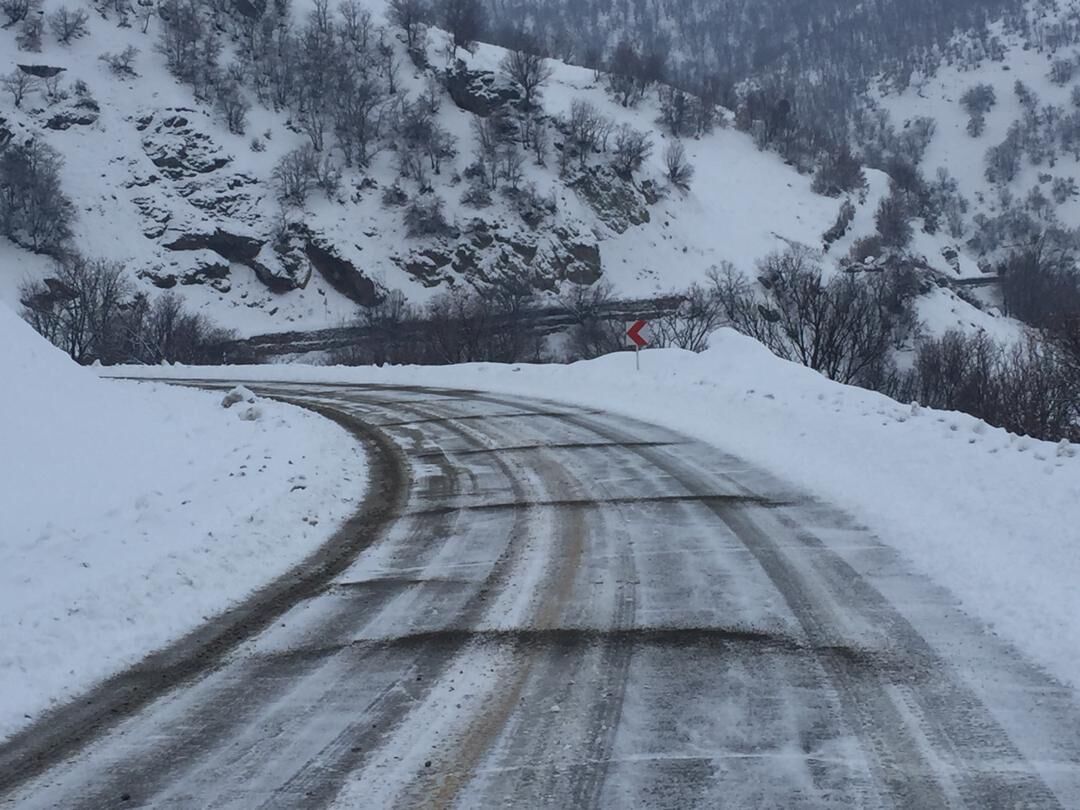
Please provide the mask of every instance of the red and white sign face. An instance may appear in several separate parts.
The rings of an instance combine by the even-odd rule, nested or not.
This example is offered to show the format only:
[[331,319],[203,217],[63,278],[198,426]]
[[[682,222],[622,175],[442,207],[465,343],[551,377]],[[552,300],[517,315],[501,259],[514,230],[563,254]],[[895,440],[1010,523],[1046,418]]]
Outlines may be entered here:
[[647,321],[643,320],[638,320],[627,330],[627,335],[630,341],[638,348],[642,348],[648,345],[648,341],[641,335],[641,331],[647,326]]

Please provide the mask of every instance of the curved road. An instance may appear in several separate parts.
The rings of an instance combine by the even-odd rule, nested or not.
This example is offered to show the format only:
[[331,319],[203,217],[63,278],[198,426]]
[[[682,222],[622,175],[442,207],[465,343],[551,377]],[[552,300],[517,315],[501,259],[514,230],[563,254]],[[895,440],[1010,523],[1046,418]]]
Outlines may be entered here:
[[[956,609],[949,595],[909,572],[897,556],[844,516],[715,449],[652,425],[550,403],[443,390],[266,384],[259,391],[364,421],[383,436],[380,465],[409,483],[382,501],[383,518],[352,530],[370,532],[316,587],[293,588],[277,613],[234,633],[220,651],[184,668],[143,668],[131,701],[101,690],[78,714],[60,714],[0,755],[13,777],[0,785],[0,804],[29,808],[355,808],[408,807],[517,808],[1080,807],[1080,712],[1075,697]],[[29,750],[35,736],[52,735],[51,749]]]

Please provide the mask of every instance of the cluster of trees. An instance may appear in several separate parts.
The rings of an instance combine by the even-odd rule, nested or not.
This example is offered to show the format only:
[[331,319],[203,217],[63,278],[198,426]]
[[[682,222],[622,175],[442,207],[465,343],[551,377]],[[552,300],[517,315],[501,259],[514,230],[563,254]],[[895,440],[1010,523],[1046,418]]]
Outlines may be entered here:
[[985,130],[985,116],[997,103],[996,92],[993,85],[982,83],[971,87],[961,96],[960,103],[969,117],[967,132],[973,137],[979,137]]
[[209,364],[222,363],[222,345],[235,337],[232,333],[216,328],[202,316],[185,311],[180,297],[174,293],[165,293],[152,301],[143,293],[135,291],[123,266],[118,263],[87,259],[78,255],[67,255],[58,261],[54,275],[46,281],[24,284],[19,293],[24,317],[40,334],[82,364],[100,362],[104,364],[129,363],[158,364],[164,361]]
[[63,162],[58,152],[42,140],[35,138],[21,143],[10,143],[0,151],[0,233],[17,243],[35,252],[55,255],[61,251],[70,236],[75,217],[75,207],[61,188],[60,173]]
[[[923,231],[932,235],[944,229],[954,238],[961,238],[966,232],[965,215],[970,207],[967,199],[960,193],[958,181],[942,166],[933,179],[928,181],[917,166],[900,157],[894,157],[883,168],[890,176],[890,192],[881,201],[875,213],[876,234],[857,243],[848,259],[850,263],[858,264],[869,256],[881,257],[883,251],[902,253],[909,245],[914,235],[913,220],[921,219]],[[865,178],[856,160],[845,159],[842,149],[840,158],[827,162],[815,176],[814,189],[832,196],[858,191],[861,197],[865,192]],[[836,222],[823,236],[826,249],[845,234],[854,218],[855,209],[849,198],[842,207]]]
[[1023,165],[1025,156],[1030,165],[1053,167],[1061,154],[1067,154],[1080,162],[1080,88],[1073,94],[1071,110],[1062,105],[1042,104],[1034,91],[1022,82],[1017,80],[1014,90],[1023,110],[1022,116],[1011,125],[1004,140],[988,149],[985,160],[985,176],[988,181],[1005,187],[1015,179]]
[[900,399],[940,409],[962,411],[1014,433],[1052,441],[1064,439],[1080,440],[1080,368],[1076,364],[1076,356],[1068,354],[1055,342],[1044,342],[1033,337],[1017,345],[1003,346],[982,332],[972,334],[950,331],[940,338],[922,341],[915,354],[912,368],[889,386],[886,392]]
[[[214,103],[232,132],[244,133],[250,93],[265,106],[291,111],[293,124],[307,134],[314,152],[328,151],[332,138],[343,153],[346,164],[366,166],[383,130],[387,103],[397,92],[400,61],[385,29],[375,24],[370,11],[356,0],[347,0],[332,11],[328,0],[317,0],[301,24],[296,24],[290,0],[234,7],[209,0],[163,0],[156,11],[162,22],[157,48],[165,57],[171,73],[192,87],[198,98]],[[236,42],[235,57],[228,65],[221,65],[223,32]]]
[[507,280],[482,292],[469,288],[453,287],[437,296],[424,308],[408,304],[400,293],[393,293],[377,306],[365,309],[356,324],[368,337],[332,353],[329,362],[358,365],[392,363],[446,364],[486,361],[495,362],[542,361],[550,358],[545,350],[544,338],[533,317],[539,305],[534,291],[528,285]]
[[[884,78],[890,86],[903,90],[916,75],[930,75],[945,62],[972,64],[1000,55],[1003,45],[987,28],[987,22],[1005,16],[1008,28],[1032,35],[1020,0],[959,0],[945,4],[931,0],[898,0],[854,5],[843,0],[803,0],[799,2],[740,0],[718,3],[707,0],[639,0],[633,3],[613,3],[602,0],[569,3],[564,0],[485,0],[494,19],[528,20],[533,38],[557,57],[602,71],[615,95],[626,105],[643,96],[649,84],[663,81],[693,95],[682,98],[671,96],[666,106],[673,112],[685,101],[703,100],[702,111],[719,103],[736,111],[736,125],[753,134],[763,148],[775,148],[800,167],[811,171],[823,155],[848,142],[856,118],[869,112],[864,92],[870,82]],[[514,30],[491,25],[487,36],[501,45],[512,41]]]

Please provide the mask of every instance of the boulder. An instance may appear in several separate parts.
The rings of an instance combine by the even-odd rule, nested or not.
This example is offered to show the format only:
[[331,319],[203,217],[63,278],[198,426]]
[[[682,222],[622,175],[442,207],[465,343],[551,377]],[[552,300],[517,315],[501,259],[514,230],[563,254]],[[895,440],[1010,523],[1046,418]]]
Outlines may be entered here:
[[361,306],[374,306],[381,298],[373,281],[360,272],[352,263],[338,255],[332,246],[312,238],[304,246],[304,252],[314,269],[322,275],[333,288]]
[[211,233],[188,233],[165,245],[166,249],[174,251],[209,250],[231,262],[246,264],[254,261],[262,249],[264,242],[256,238],[229,233],[219,228]]
[[52,78],[67,70],[63,67],[42,65],[32,65],[18,64],[17,67],[22,73],[40,78]]
[[523,103],[523,94],[520,87],[505,77],[492,71],[474,71],[466,69],[460,61],[456,67],[447,71],[445,75],[446,87],[451,98],[458,107],[481,117],[488,117],[497,111],[519,106]]
[[307,277],[301,278],[293,272],[277,273],[258,258],[264,244],[262,240],[251,237],[234,234],[219,228],[211,233],[188,233],[163,246],[168,250],[177,251],[189,251],[208,250],[220,256],[228,262],[244,265],[253,271],[258,279],[272,292],[280,294],[301,288],[306,285]]

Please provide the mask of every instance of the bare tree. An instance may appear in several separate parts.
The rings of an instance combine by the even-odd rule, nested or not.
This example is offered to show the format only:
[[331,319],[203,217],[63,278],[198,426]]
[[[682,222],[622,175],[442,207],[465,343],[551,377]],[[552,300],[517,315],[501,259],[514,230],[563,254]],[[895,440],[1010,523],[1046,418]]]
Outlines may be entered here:
[[316,182],[318,171],[318,159],[311,145],[306,145],[286,153],[274,168],[272,178],[280,200],[299,206],[303,205]]
[[664,157],[669,182],[678,188],[687,189],[694,175],[694,170],[687,158],[685,149],[682,143],[676,140],[671,142],[665,151]]
[[41,0],[0,0],[0,11],[3,12],[7,19],[6,27],[12,27],[23,21],[33,13],[39,12],[41,8]]
[[609,308],[614,299],[613,287],[605,279],[593,284],[568,284],[559,294],[560,307],[573,319],[573,325],[569,331],[567,343],[568,359],[591,359],[623,349],[625,342],[623,321],[610,317]]
[[586,165],[589,157],[600,149],[603,132],[611,126],[610,121],[603,116],[591,102],[575,99],[572,103],[569,115],[563,123],[569,143],[573,148],[572,154],[576,155],[582,168]]
[[621,104],[626,108],[635,104],[641,99],[644,85],[640,80],[643,70],[643,62],[634,44],[629,39],[622,39],[616,47],[607,67],[609,75],[609,86]]
[[55,273],[48,283],[34,282],[23,285],[20,291],[20,300],[24,308],[23,315],[41,334],[68,353],[76,362],[86,363],[98,360],[108,363],[122,359],[124,338],[123,327],[124,310],[132,291],[122,264],[98,260],[92,261],[78,255],[71,255],[58,262]]
[[527,111],[533,108],[538,98],[538,90],[551,79],[552,70],[546,58],[541,55],[539,43],[534,39],[525,35],[521,35],[516,46],[507,53],[500,64],[501,70],[521,87],[524,93],[524,105]]
[[877,388],[884,386],[891,373],[890,352],[914,329],[915,321],[911,301],[917,290],[907,277],[885,278],[883,274],[868,283],[850,273],[825,282],[815,254],[800,246],[770,256],[759,265],[760,281],[766,295],[759,297],[749,288],[732,282],[729,276],[717,275],[713,279],[725,313],[736,328],[762,342],[778,356],[804,364],[837,381]]
[[222,116],[230,133],[242,135],[246,132],[247,115],[251,105],[245,98],[239,84],[232,81],[224,81],[217,86],[216,108]]
[[506,153],[508,145],[512,145],[512,128],[510,120],[505,113],[501,112],[486,118],[474,117],[472,126],[476,142],[476,160],[474,167],[487,188],[493,190],[497,187],[501,172],[501,158]]
[[399,26],[406,34],[407,47],[411,50],[415,48],[422,37],[423,25],[428,13],[428,8],[425,0],[391,0],[389,7],[389,20],[395,25]]
[[38,9],[30,13],[21,23],[16,41],[18,46],[21,50],[40,53],[45,25],[43,13]]
[[70,199],[63,193],[60,183],[60,172],[63,162],[57,151],[38,138],[19,144],[10,144],[0,155],[0,230],[10,239],[39,253],[58,254],[71,234],[71,226],[75,217],[75,209]]
[[138,57],[139,50],[133,46],[129,45],[122,51],[115,54],[107,52],[100,55],[99,59],[107,64],[111,72],[119,76],[127,76],[132,77],[137,75],[133,67],[134,60]]
[[383,97],[375,81],[354,71],[344,70],[339,74],[337,89],[337,102],[334,115],[334,130],[345,157],[346,166],[352,166],[354,161],[361,166],[367,167],[382,129],[384,114]]
[[615,146],[612,163],[617,172],[628,179],[640,168],[652,153],[653,143],[648,134],[634,129],[625,123],[616,133],[615,140]]
[[61,43],[68,44],[73,40],[84,36],[88,33],[87,24],[89,18],[87,12],[81,8],[73,11],[66,6],[61,6],[48,16],[48,22],[51,30]]
[[471,50],[475,44],[476,40],[483,34],[487,24],[486,15],[481,0],[442,0],[441,17],[444,29],[451,35],[451,47],[454,53],[459,49]]
[[16,68],[12,73],[0,78],[0,85],[6,91],[12,95],[15,108],[19,108],[26,95],[38,88],[38,83],[36,78]]

